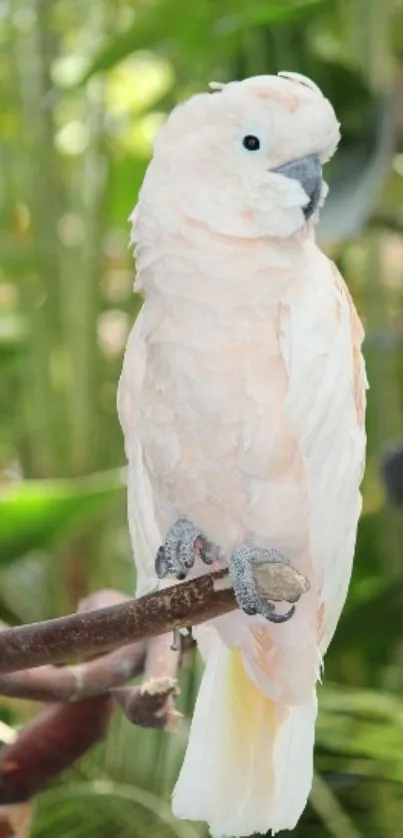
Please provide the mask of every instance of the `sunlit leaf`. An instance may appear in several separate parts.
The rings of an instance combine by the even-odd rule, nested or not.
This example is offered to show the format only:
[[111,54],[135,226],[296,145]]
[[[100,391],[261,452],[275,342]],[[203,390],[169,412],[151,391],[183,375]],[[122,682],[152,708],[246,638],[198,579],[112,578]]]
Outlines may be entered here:
[[108,472],[73,480],[55,480],[29,481],[14,483],[6,487],[0,495],[0,562],[7,562],[17,558],[31,550],[41,548],[48,545],[69,532],[74,527],[84,524],[95,515],[100,513],[115,496],[123,490],[122,474],[118,469]]
[[16,353],[20,352],[24,345],[25,339],[27,335],[27,323],[23,316],[17,312],[5,311],[0,313],[0,362],[1,366],[5,362],[15,357]]

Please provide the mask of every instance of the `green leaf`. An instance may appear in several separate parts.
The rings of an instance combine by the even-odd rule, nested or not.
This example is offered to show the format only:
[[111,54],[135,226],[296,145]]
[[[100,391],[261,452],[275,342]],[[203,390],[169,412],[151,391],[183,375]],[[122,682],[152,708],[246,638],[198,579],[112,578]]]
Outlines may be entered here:
[[[134,826],[142,817],[142,812],[147,817],[139,834],[150,834],[167,838],[173,836],[177,838],[198,838],[198,832],[193,824],[176,819],[172,814],[170,805],[155,794],[134,785],[127,785],[107,780],[97,780],[99,781],[70,783],[67,787],[57,787],[46,793],[51,819],[58,812],[60,805],[74,798],[75,806],[69,808],[68,814],[76,817],[76,821],[82,820],[77,815],[76,807],[86,800],[90,802],[92,812],[97,812],[102,825],[102,819],[106,817],[113,822],[114,827],[122,830],[125,826],[130,828],[130,835],[136,834]],[[89,835],[100,834],[96,830],[80,834]]]
[[[259,25],[279,25],[293,20],[314,7],[322,4],[325,0],[297,0],[293,2],[269,3],[265,0],[251,4],[246,9],[243,1],[219,3],[216,7],[205,0],[200,0],[195,4],[190,4],[185,0],[159,0],[146,10],[137,13],[134,23],[128,29],[109,40],[95,57],[79,83],[83,84],[94,74],[107,71],[138,50],[151,50],[169,45],[179,52],[179,56],[192,55],[194,48],[206,54],[206,44],[211,44],[212,40],[223,41],[237,32]],[[219,13],[214,14],[217,8]]]
[[19,312],[0,312],[0,346],[7,346],[14,345],[21,342],[25,337],[27,333],[27,325],[24,317]]
[[312,807],[325,825],[329,833],[334,838],[361,838],[362,833],[358,831],[349,816],[340,803],[328,784],[316,773],[314,779],[310,797],[310,802]]
[[[191,33],[187,23],[189,18],[192,14],[194,23],[201,21],[205,4],[201,2],[187,11],[188,6],[181,0],[174,4],[169,0],[159,0],[145,11],[137,13],[134,24],[126,30],[109,40],[95,57],[80,83],[84,83],[94,74],[111,69],[128,56],[139,50],[150,50],[173,37],[178,42]],[[175,9],[173,14],[173,5]]]
[[373,763],[372,768],[368,764],[367,769],[370,774],[374,768],[377,775],[402,783],[403,779],[403,757],[400,745],[403,733],[403,708],[400,700],[392,694],[382,690],[354,690],[345,685],[329,684],[319,693],[320,709],[317,728],[317,744],[328,752],[344,756],[347,761],[345,767],[353,769],[355,760],[367,760]]
[[[299,17],[311,11],[315,7],[322,4],[325,0],[301,0],[298,2],[269,3],[265,0],[257,3],[245,5],[244,0],[237,4],[233,4],[234,14],[230,16],[232,19],[232,31],[244,31],[245,27],[258,26],[270,26],[288,24],[294,23]],[[236,5],[240,8],[236,12]]]
[[53,480],[27,481],[7,486],[0,496],[0,562],[5,563],[14,560],[32,550],[45,548],[74,528],[82,526],[102,511],[113,498],[124,489],[121,470],[112,470],[107,472],[87,477],[67,480]]

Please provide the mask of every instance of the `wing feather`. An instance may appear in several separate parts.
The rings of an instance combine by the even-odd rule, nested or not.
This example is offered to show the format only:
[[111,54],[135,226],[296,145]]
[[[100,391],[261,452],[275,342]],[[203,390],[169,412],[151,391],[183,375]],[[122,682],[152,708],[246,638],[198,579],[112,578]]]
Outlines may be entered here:
[[123,430],[126,456],[128,461],[127,495],[129,528],[137,574],[137,595],[140,596],[156,588],[158,583],[154,568],[154,559],[162,540],[156,519],[153,494],[149,478],[144,464],[142,447],[136,429],[138,413],[135,406],[138,404],[146,366],[146,348],[143,332],[143,310],[141,310],[137,318],[128,340],[121,374],[118,387],[117,403],[119,419]]
[[320,653],[324,654],[331,640],[347,595],[351,575],[357,525],[361,510],[360,486],[364,469],[366,438],[364,420],[367,382],[361,348],[364,332],[346,285],[334,266],[326,260],[318,263],[318,273],[315,282],[300,285],[285,307],[283,320],[284,348],[283,354],[288,366],[289,384],[285,408],[287,420],[297,440],[304,464],[309,494],[309,536],[311,560],[317,575],[320,601],[318,623]]

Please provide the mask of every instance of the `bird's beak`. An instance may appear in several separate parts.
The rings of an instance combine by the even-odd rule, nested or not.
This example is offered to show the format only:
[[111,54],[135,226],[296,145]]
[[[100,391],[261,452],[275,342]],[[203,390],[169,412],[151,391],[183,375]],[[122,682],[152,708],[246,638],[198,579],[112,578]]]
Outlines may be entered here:
[[272,170],[273,172],[295,180],[299,181],[309,199],[307,203],[302,209],[306,219],[310,218],[316,210],[320,199],[322,188],[322,166],[318,154],[310,154]]

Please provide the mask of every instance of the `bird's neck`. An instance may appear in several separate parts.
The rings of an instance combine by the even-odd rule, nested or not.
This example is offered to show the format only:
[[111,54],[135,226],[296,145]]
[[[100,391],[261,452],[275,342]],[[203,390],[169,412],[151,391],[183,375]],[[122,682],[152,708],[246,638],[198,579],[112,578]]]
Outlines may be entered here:
[[140,234],[135,243],[136,268],[137,272],[136,289],[144,295],[158,291],[164,294],[182,294],[190,298],[196,291],[199,298],[201,289],[216,289],[225,294],[241,287],[246,295],[255,285],[266,285],[274,278],[277,284],[284,287],[295,273],[308,264],[316,247],[311,226],[306,225],[294,235],[287,238],[245,238],[226,236],[215,233],[194,221],[183,227],[180,232],[163,231],[160,235],[143,240]]

